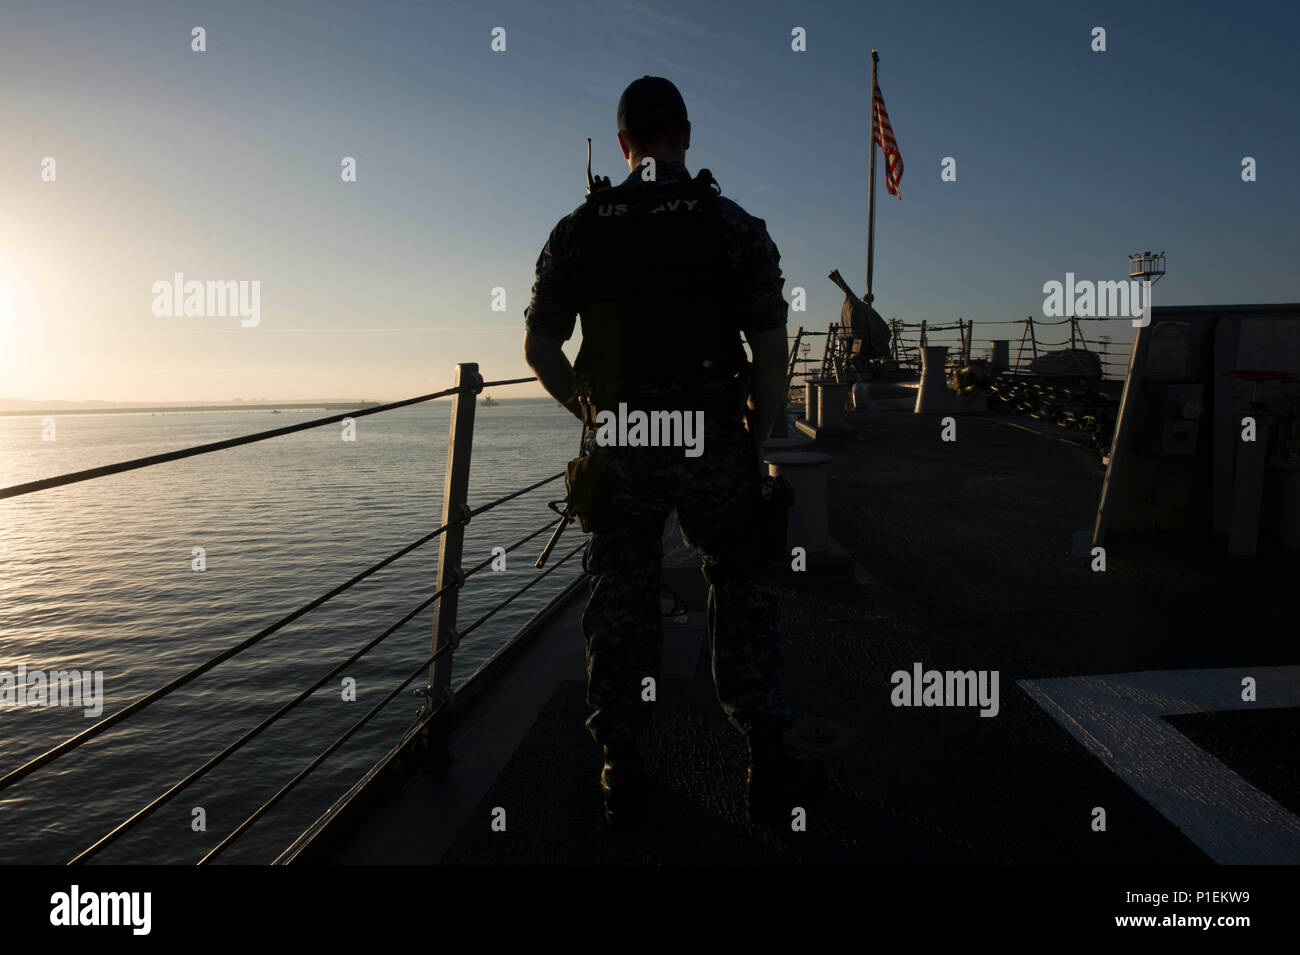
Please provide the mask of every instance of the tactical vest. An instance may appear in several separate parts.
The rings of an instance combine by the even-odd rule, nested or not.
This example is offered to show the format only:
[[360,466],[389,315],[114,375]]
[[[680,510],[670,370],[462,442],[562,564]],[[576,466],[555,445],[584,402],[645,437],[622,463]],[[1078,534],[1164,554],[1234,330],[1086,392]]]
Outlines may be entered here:
[[596,408],[613,408],[621,398],[676,387],[691,397],[713,382],[733,380],[746,366],[740,335],[740,283],[728,260],[716,184],[705,169],[695,179],[663,184],[641,183],[594,191],[578,214],[577,233],[582,256],[580,286],[584,292],[580,307],[583,340],[574,369],[589,388]]

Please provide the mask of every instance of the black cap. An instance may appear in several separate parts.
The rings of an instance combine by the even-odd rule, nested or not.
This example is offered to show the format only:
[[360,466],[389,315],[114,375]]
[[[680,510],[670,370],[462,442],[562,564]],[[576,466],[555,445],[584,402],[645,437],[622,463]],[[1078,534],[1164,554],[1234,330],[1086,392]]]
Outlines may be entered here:
[[674,84],[665,78],[645,76],[632,82],[625,90],[619,100],[617,112],[618,129],[637,133],[656,133],[683,127],[687,121],[687,111],[683,98]]

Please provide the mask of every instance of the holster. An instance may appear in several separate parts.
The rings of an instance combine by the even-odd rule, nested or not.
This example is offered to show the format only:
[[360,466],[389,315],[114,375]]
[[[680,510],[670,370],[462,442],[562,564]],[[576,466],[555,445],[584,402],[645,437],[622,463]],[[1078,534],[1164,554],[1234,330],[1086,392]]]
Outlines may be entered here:
[[570,511],[577,519],[583,532],[587,533],[605,529],[609,521],[609,499],[603,476],[603,470],[599,459],[587,452],[567,463],[565,476],[566,500]]

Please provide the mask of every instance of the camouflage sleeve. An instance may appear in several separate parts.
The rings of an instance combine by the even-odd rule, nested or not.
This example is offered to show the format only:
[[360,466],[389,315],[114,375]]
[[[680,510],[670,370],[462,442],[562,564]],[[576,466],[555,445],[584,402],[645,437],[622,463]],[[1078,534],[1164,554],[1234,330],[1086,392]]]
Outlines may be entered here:
[[541,336],[567,341],[573,334],[579,308],[576,277],[577,251],[573,233],[573,216],[568,216],[555,226],[537,260],[530,303],[525,310],[525,325],[529,331]]
[[779,266],[780,255],[766,228],[764,220],[749,215],[739,205],[724,198],[721,204],[730,239],[729,247],[730,257],[747,295],[740,329],[747,335],[784,326],[787,318],[788,305],[783,296],[784,279]]

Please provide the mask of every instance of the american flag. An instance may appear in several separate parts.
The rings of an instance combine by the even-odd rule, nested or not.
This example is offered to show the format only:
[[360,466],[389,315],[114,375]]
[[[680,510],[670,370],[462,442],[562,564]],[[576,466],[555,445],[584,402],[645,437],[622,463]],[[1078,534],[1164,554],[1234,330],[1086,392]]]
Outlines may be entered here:
[[872,146],[879,145],[886,161],[886,171],[885,182],[888,193],[902,199],[898,186],[903,173],[903,165],[878,84],[873,84],[874,140]]

